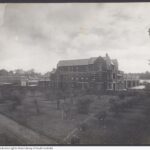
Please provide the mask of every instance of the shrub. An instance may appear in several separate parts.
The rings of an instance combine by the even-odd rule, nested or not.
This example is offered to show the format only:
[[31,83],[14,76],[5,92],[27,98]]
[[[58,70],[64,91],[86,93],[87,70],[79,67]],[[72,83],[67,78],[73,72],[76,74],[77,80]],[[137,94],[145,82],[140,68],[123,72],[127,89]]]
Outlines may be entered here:
[[123,93],[121,93],[117,96],[121,99],[124,99],[125,98],[125,94]]
[[86,123],[82,123],[78,125],[80,126],[78,127],[80,131],[84,131],[83,132],[87,130],[88,127]]
[[84,114],[88,114],[89,113],[90,103],[91,105],[91,100],[89,96],[83,96],[77,99],[77,109],[78,113]]
[[13,111],[16,110],[17,106],[21,105],[22,103],[22,97],[20,93],[20,91],[12,91],[11,96],[11,98],[10,96],[12,103],[13,101],[12,108]]
[[104,111],[102,111],[97,114],[96,115],[97,119],[100,121],[104,121],[107,116],[107,113]]

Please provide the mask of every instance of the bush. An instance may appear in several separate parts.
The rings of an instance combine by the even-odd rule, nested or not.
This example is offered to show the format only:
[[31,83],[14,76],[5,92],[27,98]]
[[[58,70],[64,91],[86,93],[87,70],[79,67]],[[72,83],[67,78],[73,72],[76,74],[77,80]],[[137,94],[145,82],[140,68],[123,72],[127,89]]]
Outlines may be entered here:
[[22,101],[22,97],[20,93],[21,92],[16,91],[12,91],[11,96],[11,101],[13,102],[12,106],[12,110],[16,110],[17,106],[21,105]]
[[84,131],[83,132],[87,130],[88,129],[88,125],[86,123],[82,123],[78,125],[80,126],[78,127],[80,131]]
[[88,114],[89,113],[90,103],[91,105],[91,100],[89,96],[83,96],[77,99],[77,109],[78,113],[84,114]]
[[110,97],[109,102],[112,106],[116,101],[116,99],[112,98],[111,99]]
[[107,116],[107,113],[104,111],[102,111],[97,114],[96,115],[96,116],[99,121],[99,122],[104,121]]
[[123,93],[121,93],[117,96],[121,99],[124,99],[125,98],[125,94]]

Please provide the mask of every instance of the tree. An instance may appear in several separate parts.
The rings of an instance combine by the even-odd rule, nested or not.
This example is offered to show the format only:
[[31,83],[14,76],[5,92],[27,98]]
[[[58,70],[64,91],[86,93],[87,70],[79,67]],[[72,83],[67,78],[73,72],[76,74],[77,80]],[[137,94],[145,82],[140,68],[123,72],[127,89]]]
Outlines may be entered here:
[[80,144],[80,140],[79,136],[75,135],[73,135],[71,139],[71,144],[74,144],[72,145],[76,144]]
[[1,69],[0,72],[0,76],[5,76],[9,75],[8,71],[4,69]]
[[81,96],[83,97],[78,97],[77,104],[77,108],[78,112],[84,114],[88,114],[89,113],[90,103],[91,105],[91,100],[89,96]]
[[31,70],[25,71],[25,75],[28,77],[34,77],[35,75],[35,73],[34,69],[29,69]]
[[148,30],[149,35],[150,37],[150,27]]
[[34,99],[34,102],[37,115],[40,113],[39,107],[38,103],[36,99]]
[[12,91],[11,95],[11,99],[13,103],[12,106],[12,110],[15,111],[18,106],[21,105],[22,101],[22,97],[19,91]]
[[24,71],[21,69],[16,69],[15,72],[16,75],[24,75]]
[[104,111],[99,112],[97,115],[96,113],[97,120],[98,118],[99,125],[103,125],[104,127],[106,116],[107,118],[107,113]]
[[14,72],[13,71],[9,71],[9,75],[12,76],[14,75]]

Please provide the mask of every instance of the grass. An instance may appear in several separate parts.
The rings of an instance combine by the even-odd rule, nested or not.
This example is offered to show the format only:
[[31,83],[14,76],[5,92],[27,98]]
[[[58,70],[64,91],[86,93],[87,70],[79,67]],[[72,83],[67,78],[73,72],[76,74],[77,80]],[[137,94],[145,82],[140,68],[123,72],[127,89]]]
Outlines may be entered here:
[[[17,109],[11,112],[3,110],[6,115],[11,116],[12,118],[36,131],[53,138],[62,143],[64,138],[71,132],[76,128],[78,128],[80,124],[90,116],[93,116],[86,122],[85,129],[77,132],[80,139],[81,144],[137,144],[150,143],[149,138],[150,128],[146,125],[150,123],[149,114],[150,116],[149,105],[150,107],[149,95],[139,93],[135,94],[117,95],[119,94],[107,95],[86,95],[78,96],[71,98],[66,98],[65,102],[70,108],[69,112],[71,113],[72,117],[67,119],[62,119],[62,109],[64,101],[60,99],[60,109],[57,109],[57,100],[49,100],[41,93],[36,92],[36,96],[31,92],[25,94],[21,104],[17,108]],[[89,99],[90,103],[89,104],[88,113],[80,113],[78,110],[79,105],[78,101],[82,101],[84,105],[83,99]],[[97,114],[106,111],[106,118],[104,122],[97,118]],[[39,114],[36,110],[37,106],[39,109]],[[36,100],[37,101],[37,105],[33,102]]]

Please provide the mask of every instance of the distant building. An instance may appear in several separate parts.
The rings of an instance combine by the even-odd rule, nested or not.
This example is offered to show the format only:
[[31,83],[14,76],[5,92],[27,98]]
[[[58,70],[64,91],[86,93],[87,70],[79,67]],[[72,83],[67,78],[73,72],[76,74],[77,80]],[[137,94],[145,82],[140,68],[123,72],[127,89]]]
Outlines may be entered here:
[[7,85],[22,86],[38,86],[38,82],[40,81],[40,78],[30,77],[28,77],[20,75],[10,75],[6,76],[0,76],[0,85]]
[[9,75],[7,76],[0,76],[0,85],[4,85],[8,84],[15,85],[26,86],[26,77],[17,75]]
[[26,84],[26,86],[38,86],[38,84],[39,80],[35,79],[29,79]]
[[44,88],[49,87],[51,86],[50,77],[44,77],[38,81],[38,86],[41,87],[46,87]]
[[51,76],[51,83],[53,87],[53,88],[60,89],[69,89],[67,88],[76,89],[84,89],[105,90],[112,90],[117,91],[123,89],[123,72],[119,71],[118,68],[118,61],[115,59],[111,59],[107,53],[105,57],[98,56],[100,57],[94,57],[86,59],[66,60],[59,61],[57,65],[57,69],[52,71]]
[[123,75],[124,81],[124,85],[125,89],[130,89],[130,88],[139,86],[140,83],[139,80],[140,82],[139,77],[138,75],[130,74],[125,74]]

